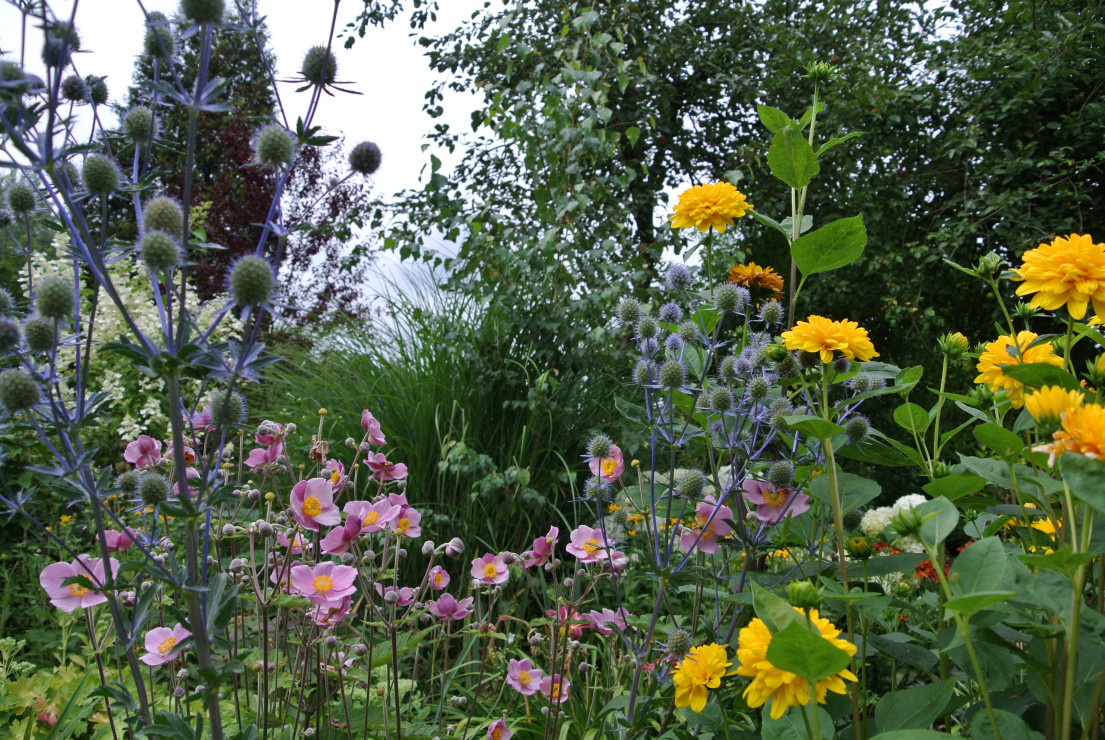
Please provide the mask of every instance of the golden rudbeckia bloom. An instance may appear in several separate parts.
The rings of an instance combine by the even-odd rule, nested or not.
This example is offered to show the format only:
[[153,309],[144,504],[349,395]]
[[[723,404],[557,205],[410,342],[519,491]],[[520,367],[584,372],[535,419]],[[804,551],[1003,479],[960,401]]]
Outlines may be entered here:
[[[806,679],[776,667],[765,657],[772,638],[770,631],[762,620],[756,618],[740,632],[737,657],[741,664],[736,670],[737,675],[749,677],[753,680],[742,694],[751,708],[761,707],[771,699],[770,718],[779,719],[790,706],[806,706],[810,701],[810,692]],[[808,617],[818,629],[822,638],[854,657],[857,647],[846,640],[839,638],[840,632],[829,620],[820,617],[817,610],[811,610]],[[815,688],[817,703],[824,704],[828,690],[840,694],[846,694],[845,680],[858,681],[857,677],[847,668],[817,682]]]
[[879,356],[868,337],[867,330],[859,327],[858,323],[850,320],[834,321],[821,316],[811,315],[804,321],[799,321],[794,328],[781,334],[785,347],[789,350],[802,350],[813,353],[820,353],[822,363],[832,363],[834,351],[839,351],[849,360],[867,361]]
[[746,201],[746,197],[730,183],[724,181],[691,187],[682,193],[674,209],[675,213],[670,218],[672,228],[684,228],[695,227],[701,232],[706,232],[712,227],[719,232],[724,232],[727,227],[732,225],[735,218],[743,217],[754,207]]
[[737,264],[728,271],[728,282],[741,285],[750,289],[759,288],[768,291],[777,300],[781,299],[783,293],[784,281],[771,267],[759,267],[755,262],[751,262],[747,265]]
[[1044,363],[1060,367],[1063,359],[1055,354],[1051,344],[1046,342],[1029,348],[1030,344],[1039,336],[1029,330],[1017,333],[1016,339],[1008,335],[1003,335],[996,341],[986,344],[976,368],[980,374],[973,380],[977,384],[987,383],[995,392],[1002,390],[1008,391],[1013,408],[1022,408],[1024,401],[1024,390],[1021,383],[1003,373],[1003,368],[1010,365]]
[[1054,459],[1066,452],[1084,455],[1099,460],[1105,460],[1105,407],[1098,405],[1084,405],[1069,409],[1061,414],[1061,428],[1053,434],[1053,443],[1042,448],[1052,454],[1052,466]]
[[734,673],[725,671],[733,664],[727,661],[726,647],[714,643],[692,647],[688,654],[675,668],[672,675],[676,689],[674,705],[678,708],[689,706],[693,712],[701,712],[705,707],[708,696],[708,689],[719,687],[721,678]]
[[1025,408],[1037,423],[1042,426],[1057,426],[1062,413],[1067,410],[1082,405],[1084,401],[1084,396],[1080,391],[1069,390],[1056,386],[1046,386],[1025,397],[1024,402]]
[[1097,314],[1105,313],[1105,245],[1095,244],[1089,235],[1072,234],[1067,237],[1059,237],[1050,243],[1028,251],[1023,256],[1023,262],[1014,279],[1024,281],[1015,291],[1018,296],[1034,294],[1030,303],[1031,307],[1053,311],[1065,305],[1072,318],[1080,321],[1085,316],[1088,303],[1092,301]]

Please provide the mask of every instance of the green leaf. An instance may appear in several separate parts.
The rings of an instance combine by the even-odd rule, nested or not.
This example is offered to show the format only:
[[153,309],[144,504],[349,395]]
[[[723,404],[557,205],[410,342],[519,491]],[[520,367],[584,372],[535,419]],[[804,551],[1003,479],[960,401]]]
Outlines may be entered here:
[[757,211],[753,210],[750,213],[754,219],[765,225],[777,230],[786,238],[788,243],[791,241],[792,234],[789,230],[785,228],[777,221]]
[[806,415],[786,415],[781,418],[790,427],[804,434],[808,434],[819,439],[825,439],[844,431],[844,427],[816,416]]
[[641,133],[641,129],[635,126],[631,126],[625,130],[625,136],[629,141],[631,147],[635,147]]
[[1001,541],[996,537],[987,537],[977,541],[965,548],[956,559],[949,574],[949,580],[952,593],[957,596],[993,590],[1000,584],[1006,573],[1007,555]]
[[893,659],[928,671],[935,667],[939,659],[933,650],[925,648],[913,640],[909,635],[902,633],[891,633],[884,635],[870,633],[867,637],[868,645]]
[[805,137],[793,127],[788,125],[776,133],[772,140],[767,157],[770,169],[775,176],[794,189],[804,188],[819,171],[816,155]]
[[923,376],[924,371],[923,366],[918,365],[901,369],[896,375],[894,379],[894,385],[896,389],[903,393],[912,390]]
[[896,408],[893,413],[894,422],[904,429],[918,435],[922,435],[927,428],[930,422],[930,418],[927,410],[917,404],[909,403],[905,403]]
[[1083,391],[1078,380],[1069,373],[1055,366],[1045,363],[1014,364],[1014,360],[1010,356],[1010,364],[1002,367],[1003,374],[1016,380],[1026,386],[1033,388],[1040,388],[1046,386],[1058,386],[1070,390]]
[[848,653],[834,645],[819,634],[811,631],[799,623],[793,623],[781,631],[773,634],[766,655],[767,660],[779,669],[791,672],[806,679],[810,686],[847,668],[851,660]]
[[1070,488],[1073,496],[1085,503],[1098,512],[1105,512],[1105,463],[1075,453],[1064,453],[1059,460],[1059,465],[1063,478]]
[[1008,711],[995,707],[994,714],[997,726],[996,733],[989,714],[984,708],[976,712],[971,723],[971,737],[977,740],[993,740],[999,736],[1004,740],[1043,740],[1043,735],[1030,729],[1024,720]]
[[1094,560],[1096,556],[1093,552],[1084,552],[1074,553],[1069,547],[1065,546],[1061,549],[1045,554],[1021,554],[1017,557],[1028,566],[1039,569],[1041,568],[1056,571],[1072,578],[1078,568]]
[[968,617],[988,607],[1017,596],[1017,592],[1011,591],[982,591],[954,598],[944,603],[944,609]]
[[751,584],[753,596],[753,604],[756,614],[765,624],[770,632],[774,635],[782,631],[787,627],[796,622],[812,627],[805,618],[788,603],[774,594],[760,586],[754,580]]
[[[856,475],[842,472],[837,475],[842,511],[846,512],[858,509],[875,499],[881,491],[881,487],[876,481]],[[822,475],[813,479],[808,486],[808,491],[811,496],[827,505],[831,505],[830,483],[828,475]]]
[[912,729],[908,730],[896,730],[879,734],[869,740],[941,740],[952,736],[948,734],[931,730],[919,729]]
[[987,423],[975,427],[971,432],[977,441],[988,447],[996,454],[1002,457],[1014,457],[1019,455],[1025,446],[1024,441],[1016,434],[995,423]]
[[952,533],[959,521],[959,512],[953,504],[945,498],[936,498],[921,505],[915,510],[922,516],[921,537],[924,542],[934,548]]
[[930,729],[932,724],[944,711],[954,691],[956,680],[950,679],[939,682],[908,689],[894,691],[883,697],[876,707],[875,720],[877,731],[883,733],[897,730],[916,729]]
[[771,133],[775,134],[792,124],[792,120],[786,113],[774,107],[763,105],[757,105],[757,112],[761,122]]
[[922,486],[922,490],[930,496],[934,498],[943,496],[949,500],[954,501],[962,496],[974,493],[982,489],[986,483],[985,479],[973,473],[964,472],[931,481]]
[[[912,575],[917,565],[928,557],[924,554],[904,552],[873,558],[867,561],[867,573],[869,577],[881,576],[893,573],[900,573]],[[862,573],[861,566],[854,564],[849,564],[849,574],[851,578],[858,578]]]
[[838,145],[850,139],[864,135],[864,132],[853,132],[844,136],[833,138],[827,141],[818,149],[816,154],[819,157]]
[[794,241],[790,248],[791,255],[803,276],[837,269],[853,262],[862,255],[867,241],[867,235],[862,215],[834,221]]
[[[808,719],[808,714],[804,721],[803,714],[808,711],[806,707],[796,707],[791,711],[787,711],[777,720],[771,719],[768,711],[764,712],[762,729],[760,736],[762,740],[793,740],[797,738],[808,738],[805,723]],[[818,712],[819,722],[820,740],[831,740],[835,733],[835,727],[832,718],[826,710],[820,706],[814,704]]]

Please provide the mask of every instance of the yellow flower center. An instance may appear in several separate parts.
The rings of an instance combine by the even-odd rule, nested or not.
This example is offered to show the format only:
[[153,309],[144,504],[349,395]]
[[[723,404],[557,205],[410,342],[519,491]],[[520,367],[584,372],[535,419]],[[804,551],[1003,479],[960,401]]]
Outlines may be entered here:
[[617,466],[617,462],[614,459],[606,458],[602,460],[601,468],[604,475],[612,475]]
[[74,583],[68,586],[68,590],[71,596],[76,597],[82,597],[90,593],[91,590],[79,584]]
[[325,594],[332,590],[333,586],[333,579],[327,576],[317,576],[312,583],[317,592]]
[[438,586],[440,586],[442,581],[442,578],[441,573],[435,573],[433,576],[434,584]]
[[529,672],[524,670],[519,673],[518,682],[523,686],[528,686],[531,681],[531,677]]
[[492,731],[491,736],[492,740],[501,740],[502,736],[502,728],[497,727]]
[[589,556],[593,556],[599,551],[599,544],[598,539],[592,538],[584,541],[583,548],[588,555]]
[[304,515],[310,517],[314,517],[321,513],[322,509],[322,504],[316,497],[308,496],[303,503],[302,510]]
[[340,479],[340,470],[334,470],[329,480],[333,483],[337,483]]
[[404,533],[410,528],[411,524],[409,518],[404,517],[399,520],[397,524],[397,533]]
[[367,525],[375,524],[379,518],[379,513],[375,511],[369,511],[366,515],[363,523]]
[[498,575],[498,571],[497,566],[493,563],[489,563],[484,566],[484,570],[485,578],[494,578]]
[[177,638],[171,636],[167,637],[158,644],[157,649],[158,653],[163,656],[170,652],[178,642]]
[[763,491],[761,494],[765,505],[769,507],[780,507],[785,503],[787,496],[786,492],[779,490],[772,491]]
[[560,688],[560,681],[553,681],[550,690],[551,698],[555,700],[559,698]]

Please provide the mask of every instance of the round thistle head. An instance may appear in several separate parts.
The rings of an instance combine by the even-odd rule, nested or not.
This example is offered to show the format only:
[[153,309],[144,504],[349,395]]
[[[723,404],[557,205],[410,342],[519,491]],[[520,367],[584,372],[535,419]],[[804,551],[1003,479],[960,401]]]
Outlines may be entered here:
[[10,316],[14,315],[14,301],[10,293],[6,289],[0,288],[0,316]]
[[56,335],[54,322],[49,319],[38,317],[25,320],[23,327],[24,344],[29,352],[37,354],[48,352],[54,348]]
[[5,229],[11,226],[14,222],[14,217],[11,211],[6,208],[0,207],[0,229]]
[[684,264],[674,264],[668,271],[665,278],[665,282],[668,290],[672,292],[682,292],[688,290],[694,283],[693,277],[689,269]]
[[847,384],[850,389],[857,393],[865,392],[872,389],[872,376],[864,372],[860,372],[848,380]]
[[587,500],[596,501],[606,500],[609,496],[610,492],[610,484],[597,476],[592,476],[585,481],[583,491],[583,497]]
[[14,351],[18,348],[21,341],[21,333],[19,325],[16,321],[7,316],[0,315],[0,355],[6,354]]
[[819,368],[822,364],[820,354],[816,352],[809,352],[802,350],[797,350],[795,359],[799,367],[803,369],[807,369]]
[[768,325],[775,325],[780,323],[783,318],[783,310],[781,305],[778,301],[770,300],[763,304],[760,309],[759,316],[760,320]]
[[255,162],[262,166],[277,170],[282,170],[289,166],[294,158],[296,142],[294,135],[281,125],[274,123],[265,126],[259,130],[254,140]]
[[159,505],[167,500],[171,489],[169,482],[165,476],[159,473],[147,473],[142,475],[138,485],[138,496],[143,503],[148,506],[155,506]]
[[843,356],[835,358],[832,364],[833,370],[838,374],[843,374],[848,372],[851,368],[851,360]]
[[151,59],[167,59],[171,57],[175,49],[175,43],[170,29],[164,25],[167,20],[165,14],[158,11],[149,12],[147,23],[147,29],[144,39],[144,54]]
[[772,405],[769,411],[769,424],[771,428],[778,432],[785,432],[790,429],[784,417],[791,415],[793,411],[786,399],[781,399]]
[[60,189],[64,187],[70,192],[74,191],[80,188],[82,183],[79,170],[72,161],[66,160],[56,164],[51,174],[51,178],[54,184]]
[[863,512],[854,509],[847,512],[842,517],[844,528],[849,531],[853,531],[858,527],[859,527],[863,517]]
[[274,284],[274,278],[272,269],[268,262],[260,257],[251,255],[241,258],[232,268],[230,278],[230,293],[235,303],[239,305],[255,306],[265,303],[271,296]]
[[137,470],[130,470],[116,477],[116,486],[126,494],[131,495],[136,493],[142,478],[142,473]]
[[717,287],[714,297],[715,301],[715,305],[719,311],[726,313],[735,313],[743,310],[750,300],[750,296],[749,292],[746,288],[730,283],[725,283]]
[[216,389],[209,396],[208,403],[212,408],[211,414],[212,424],[218,427],[233,427],[241,425],[245,420],[247,409],[244,397],[238,392],[225,389]]
[[45,40],[43,46],[41,55],[43,63],[48,67],[53,67],[62,68],[66,66],[70,63],[73,52],[76,50],[72,44],[67,38],[54,36],[51,32]]
[[221,22],[224,11],[224,0],[181,0],[180,13],[190,21],[196,24],[217,24]]
[[179,265],[181,261],[181,250],[175,239],[166,232],[157,230],[148,232],[143,236],[139,246],[142,261],[150,272],[157,274],[171,269]]
[[691,469],[686,471],[676,484],[675,491],[676,495],[688,498],[696,498],[701,495],[706,482],[705,477],[701,471],[695,469]]
[[358,174],[370,175],[377,171],[382,161],[382,152],[374,142],[366,141],[358,144],[351,151],[349,161],[351,169]]
[[14,368],[0,372],[0,405],[11,415],[30,409],[39,402],[41,395],[41,390],[38,382],[32,375],[20,368]]
[[129,111],[125,116],[123,125],[124,133],[131,142],[138,144],[147,144],[156,134],[155,121],[153,113],[150,109],[144,106],[137,106]]
[[658,326],[655,320],[648,316],[644,316],[639,320],[637,327],[637,336],[642,339],[654,339],[658,333]]
[[668,352],[674,354],[678,354],[683,349],[685,342],[678,334],[670,334],[665,341],[665,346]]
[[625,527],[628,523],[628,516],[629,512],[624,508],[619,508],[613,512],[612,519],[615,525]]
[[104,78],[93,75],[89,75],[84,78],[89,91],[88,100],[95,105],[105,105],[109,97],[108,89]]
[[71,316],[74,308],[73,283],[58,275],[51,275],[41,280],[36,286],[35,303],[39,315],[52,320],[61,320]]
[[655,380],[654,366],[647,360],[642,359],[638,361],[634,368],[633,375],[634,382],[638,385],[653,385]]
[[711,406],[715,411],[724,413],[732,409],[733,403],[733,398],[732,393],[728,388],[720,387],[713,390],[711,394],[710,401]]
[[761,376],[753,377],[747,384],[746,391],[749,397],[754,401],[760,401],[767,397],[770,391],[771,386],[767,379]]
[[638,344],[639,350],[644,357],[653,357],[659,350],[659,345],[656,338],[649,338],[645,339],[641,339]]
[[680,629],[675,629],[668,634],[667,643],[668,653],[673,657],[680,660],[687,655],[693,645],[693,641],[692,637],[686,630]]
[[617,317],[619,322],[624,325],[633,325],[640,320],[642,312],[641,305],[635,298],[629,297],[625,297],[620,300],[617,309]]
[[183,209],[177,201],[166,196],[157,196],[147,202],[142,212],[142,230],[147,233],[158,231],[163,232],[177,238],[182,234],[184,221]]
[[36,198],[34,190],[28,185],[22,182],[17,182],[12,184],[7,193],[9,205],[13,213],[20,216],[30,212],[36,207]]
[[589,457],[594,458],[609,458],[612,444],[610,437],[604,434],[596,434],[590,440],[587,448]]
[[771,484],[777,488],[790,487],[794,481],[794,465],[790,461],[784,460],[772,464],[767,473],[767,479]]
[[679,325],[677,329],[677,333],[684,341],[689,343],[696,341],[699,337],[699,327],[693,320],[687,320]]
[[71,102],[85,102],[88,97],[88,87],[84,80],[77,75],[69,75],[61,82],[60,91],[64,100]]
[[85,160],[82,172],[82,177],[86,191],[92,195],[105,197],[115,192],[119,187],[121,177],[117,166],[111,159],[104,155],[98,154],[90,154]]
[[337,67],[337,60],[333,51],[322,45],[318,45],[310,48],[304,56],[300,72],[305,81],[316,87],[325,87],[334,83],[336,79]]
[[719,373],[722,379],[728,382],[736,380],[739,376],[737,368],[737,356],[729,355],[722,360],[719,367]]
[[659,309],[658,316],[659,321],[671,324],[679,324],[682,320],[683,316],[683,312],[681,308],[677,303],[670,302],[665,304]]
[[682,362],[673,358],[664,362],[659,371],[659,385],[666,390],[670,390],[682,387],[686,381],[686,370]]
[[861,442],[867,437],[869,430],[869,423],[867,419],[860,415],[854,415],[845,423],[845,432],[850,442],[855,443]]

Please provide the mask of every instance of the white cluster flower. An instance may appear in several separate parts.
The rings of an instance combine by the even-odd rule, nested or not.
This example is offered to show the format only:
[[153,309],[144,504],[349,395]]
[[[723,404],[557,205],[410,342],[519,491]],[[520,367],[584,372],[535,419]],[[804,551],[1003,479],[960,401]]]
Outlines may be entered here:
[[860,528],[866,537],[872,540],[876,539],[884,532],[895,512],[892,507],[881,507],[867,511],[864,515],[860,523]]
[[924,553],[925,550],[921,542],[913,537],[906,536],[900,537],[894,541],[893,546],[902,552],[917,553]]
[[894,515],[895,514],[906,511],[910,511],[927,502],[929,500],[921,494],[909,494],[898,499],[891,508]]

